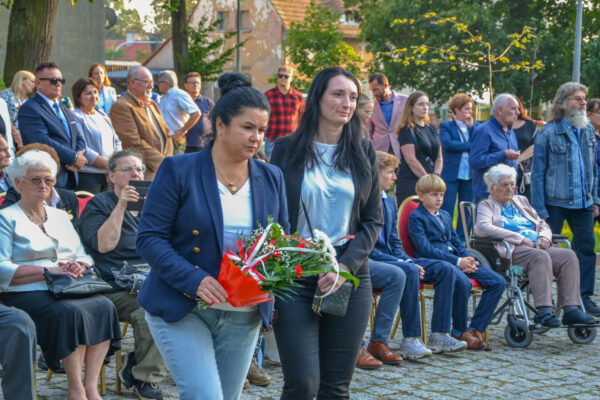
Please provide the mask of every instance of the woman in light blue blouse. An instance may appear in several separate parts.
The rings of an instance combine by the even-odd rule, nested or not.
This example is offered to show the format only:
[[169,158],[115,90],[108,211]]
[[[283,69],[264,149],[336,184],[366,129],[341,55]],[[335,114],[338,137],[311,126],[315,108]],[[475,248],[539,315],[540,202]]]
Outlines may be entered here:
[[106,190],[107,186],[106,173],[110,156],[122,148],[121,143],[114,130],[111,121],[105,112],[97,108],[99,96],[99,88],[91,78],[80,78],[73,86],[72,91],[76,108],[73,112],[74,119],[86,143],[86,156],[88,163],[79,173],[79,180],[77,189],[87,191],[95,194]]
[[90,67],[88,75],[96,84],[99,90],[99,98],[97,107],[103,111],[108,115],[112,106],[117,99],[117,97],[115,89],[111,87],[111,83],[105,67],[102,64],[96,63]]
[[[501,237],[510,245],[512,263],[523,267],[528,276],[531,292],[537,312],[534,318],[534,322],[546,327],[557,327],[562,324],[554,314],[552,299],[552,287],[553,277],[557,278],[558,303],[562,305],[564,314],[562,320],[564,325],[595,323],[594,318],[579,308],[581,302],[580,293],[580,283],[579,262],[573,250],[552,245],[552,232],[548,224],[538,215],[525,196],[515,195],[516,172],[514,168],[503,164],[499,164],[490,168],[484,175],[484,180],[490,193],[489,198],[481,201],[478,205],[474,234],[481,237]],[[497,248],[502,257],[506,251],[499,244]]]

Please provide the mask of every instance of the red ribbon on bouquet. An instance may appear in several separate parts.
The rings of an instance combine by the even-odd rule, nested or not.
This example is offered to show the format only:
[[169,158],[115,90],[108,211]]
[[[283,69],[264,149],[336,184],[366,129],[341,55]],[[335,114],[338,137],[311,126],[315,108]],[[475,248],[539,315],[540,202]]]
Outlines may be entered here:
[[[258,281],[252,276],[248,276],[234,263],[230,260],[230,256],[236,257],[233,253],[229,252],[223,256],[218,281],[228,293],[227,301],[234,307],[245,307],[252,306],[268,302],[273,300],[269,293],[261,290]],[[262,278],[261,281],[265,279],[252,267],[253,271],[248,271],[251,275],[255,272],[257,277]]]

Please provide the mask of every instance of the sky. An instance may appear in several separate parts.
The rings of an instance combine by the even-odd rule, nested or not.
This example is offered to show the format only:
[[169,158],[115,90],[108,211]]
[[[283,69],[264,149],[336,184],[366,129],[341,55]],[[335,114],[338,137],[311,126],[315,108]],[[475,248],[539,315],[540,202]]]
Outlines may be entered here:
[[136,9],[140,15],[143,22],[146,16],[152,15],[152,9],[150,0],[125,0],[125,9]]

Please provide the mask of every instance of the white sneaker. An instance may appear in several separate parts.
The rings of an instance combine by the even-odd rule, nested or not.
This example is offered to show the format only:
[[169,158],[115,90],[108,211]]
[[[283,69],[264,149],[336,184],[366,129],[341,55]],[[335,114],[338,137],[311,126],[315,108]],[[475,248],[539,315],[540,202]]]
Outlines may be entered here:
[[418,359],[431,356],[432,355],[432,351],[426,347],[423,343],[420,338],[416,337],[405,337],[402,342],[400,351],[404,359]]
[[467,343],[463,341],[456,340],[447,333],[431,333],[428,343],[428,347],[432,352],[436,354],[446,352],[456,352],[464,350],[467,348]]

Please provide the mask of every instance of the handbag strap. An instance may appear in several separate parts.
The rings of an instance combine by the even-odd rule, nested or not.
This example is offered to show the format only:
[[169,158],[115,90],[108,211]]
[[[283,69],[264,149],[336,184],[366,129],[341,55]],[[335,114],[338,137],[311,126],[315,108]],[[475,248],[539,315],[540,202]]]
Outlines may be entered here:
[[311,237],[315,238],[314,237],[314,233],[306,207],[304,202],[302,198],[300,199],[303,211],[311,234]]

